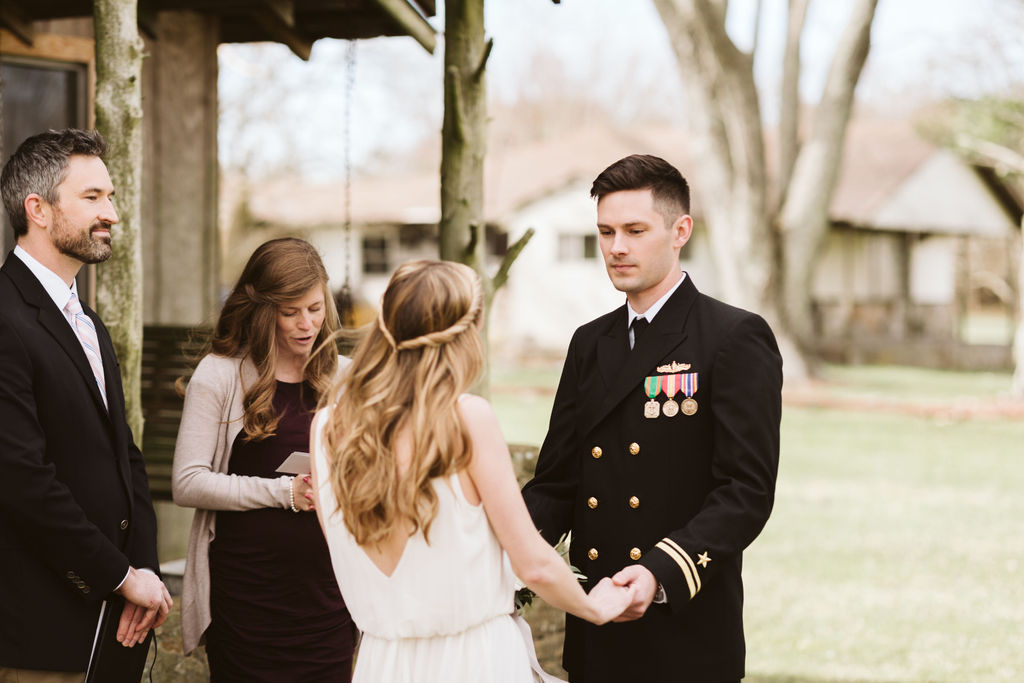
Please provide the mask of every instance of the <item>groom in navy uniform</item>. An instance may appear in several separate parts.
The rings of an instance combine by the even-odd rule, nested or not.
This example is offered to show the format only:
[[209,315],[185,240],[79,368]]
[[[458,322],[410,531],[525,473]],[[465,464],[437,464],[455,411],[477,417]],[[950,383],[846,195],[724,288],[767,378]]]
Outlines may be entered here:
[[79,301],[75,278],[83,264],[105,261],[111,254],[111,232],[118,219],[113,203],[113,186],[101,157],[106,146],[98,132],[69,129],[35,135],[21,144],[3,168],[0,189],[18,244],[0,269],[0,480],[4,485],[0,512],[0,683],[72,683],[84,680],[102,601],[116,593],[125,600],[117,633],[123,645],[134,645],[165,620],[172,598],[157,575],[156,521],[142,458],[126,421],[119,368],[109,336],[98,316]]
[[625,305],[579,328],[570,342],[546,437],[538,458],[535,477],[522,490],[535,524],[550,543],[572,530],[571,559],[593,585],[604,576],[633,589],[634,601],[616,623],[597,627],[568,615],[563,661],[573,683],[740,680],[744,675],[742,552],[762,530],[772,509],[778,461],[782,374],[780,353],[771,330],[761,317],[702,295],[679,264],[679,251],[692,234],[688,184],[677,170],[658,156],[632,155],[610,165],[593,182],[601,249],[612,285],[627,295]]

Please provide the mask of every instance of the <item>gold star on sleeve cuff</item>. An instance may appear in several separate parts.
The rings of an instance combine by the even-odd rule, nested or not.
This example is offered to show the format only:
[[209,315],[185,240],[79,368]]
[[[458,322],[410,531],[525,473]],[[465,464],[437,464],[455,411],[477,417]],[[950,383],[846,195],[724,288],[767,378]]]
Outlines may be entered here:
[[705,552],[698,555],[698,559],[696,564],[700,565],[703,569],[707,567],[708,563],[712,561],[707,552]]

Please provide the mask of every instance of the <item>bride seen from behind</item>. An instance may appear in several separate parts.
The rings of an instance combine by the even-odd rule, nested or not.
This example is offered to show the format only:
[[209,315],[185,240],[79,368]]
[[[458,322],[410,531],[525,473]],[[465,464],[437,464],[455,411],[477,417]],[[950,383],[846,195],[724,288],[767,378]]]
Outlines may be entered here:
[[338,580],[353,618],[363,634],[353,680],[398,683],[429,681],[532,683],[527,645],[512,618],[514,572],[546,602],[598,625],[614,619],[630,602],[631,592],[604,579],[587,595],[563,560],[535,529],[521,496],[506,445],[493,410],[485,399],[465,393],[482,370],[485,355],[479,333],[483,312],[481,282],[470,267],[450,262],[416,261],[399,267],[384,293],[379,319],[357,346],[350,367],[323,399],[312,429],[311,445],[316,506]]

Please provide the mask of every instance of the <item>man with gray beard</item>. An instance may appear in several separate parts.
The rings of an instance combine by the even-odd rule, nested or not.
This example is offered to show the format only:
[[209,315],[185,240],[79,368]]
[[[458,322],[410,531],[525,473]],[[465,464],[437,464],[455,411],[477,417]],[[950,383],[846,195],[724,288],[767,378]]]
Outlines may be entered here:
[[0,269],[0,479],[6,488],[0,504],[0,681],[70,683],[84,680],[102,602],[117,595],[124,599],[117,639],[128,647],[143,641],[150,629],[162,623],[171,607],[171,597],[157,575],[156,522],[143,461],[126,420],[119,367],[109,335],[96,313],[79,301],[75,278],[83,264],[103,262],[111,256],[111,232],[118,219],[113,202],[114,189],[102,157],[106,144],[96,131],[68,129],[35,135],[21,144],[2,170],[0,189],[18,243]]

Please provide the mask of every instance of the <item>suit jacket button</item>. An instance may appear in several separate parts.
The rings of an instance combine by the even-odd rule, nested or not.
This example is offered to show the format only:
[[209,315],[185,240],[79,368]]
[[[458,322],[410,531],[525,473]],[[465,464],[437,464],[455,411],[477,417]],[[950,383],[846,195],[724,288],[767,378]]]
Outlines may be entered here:
[[630,550],[629,556],[633,560],[639,560],[642,556],[640,549],[635,547]]
[[602,456],[603,452],[599,446],[594,446],[591,451],[593,458],[598,459]]
[[66,574],[67,579],[75,579],[76,575],[74,571],[69,570]]
[[595,497],[590,497],[587,502],[588,506],[592,509],[595,509],[598,505],[598,499]]
[[89,586],[83,586],[81,589],[84,594],[86,594],[90,593],[91,590]]
[[640,504],[640,499],[636,496],[632,496],[628,502],[630,507],[634,509],[638,508]]
[[638,443],[632,442],[629,446],[629,451],[631,455],[637,455],[640,451],[640,447]]
[[126,519],[125,519],[120,522],[120,529],[122,530],[126,530],[129,524],[128,520]]
[[590,548],[588,552],[588,557],[590,560],[594,560],[598,559],[599,554],[596,548]]

